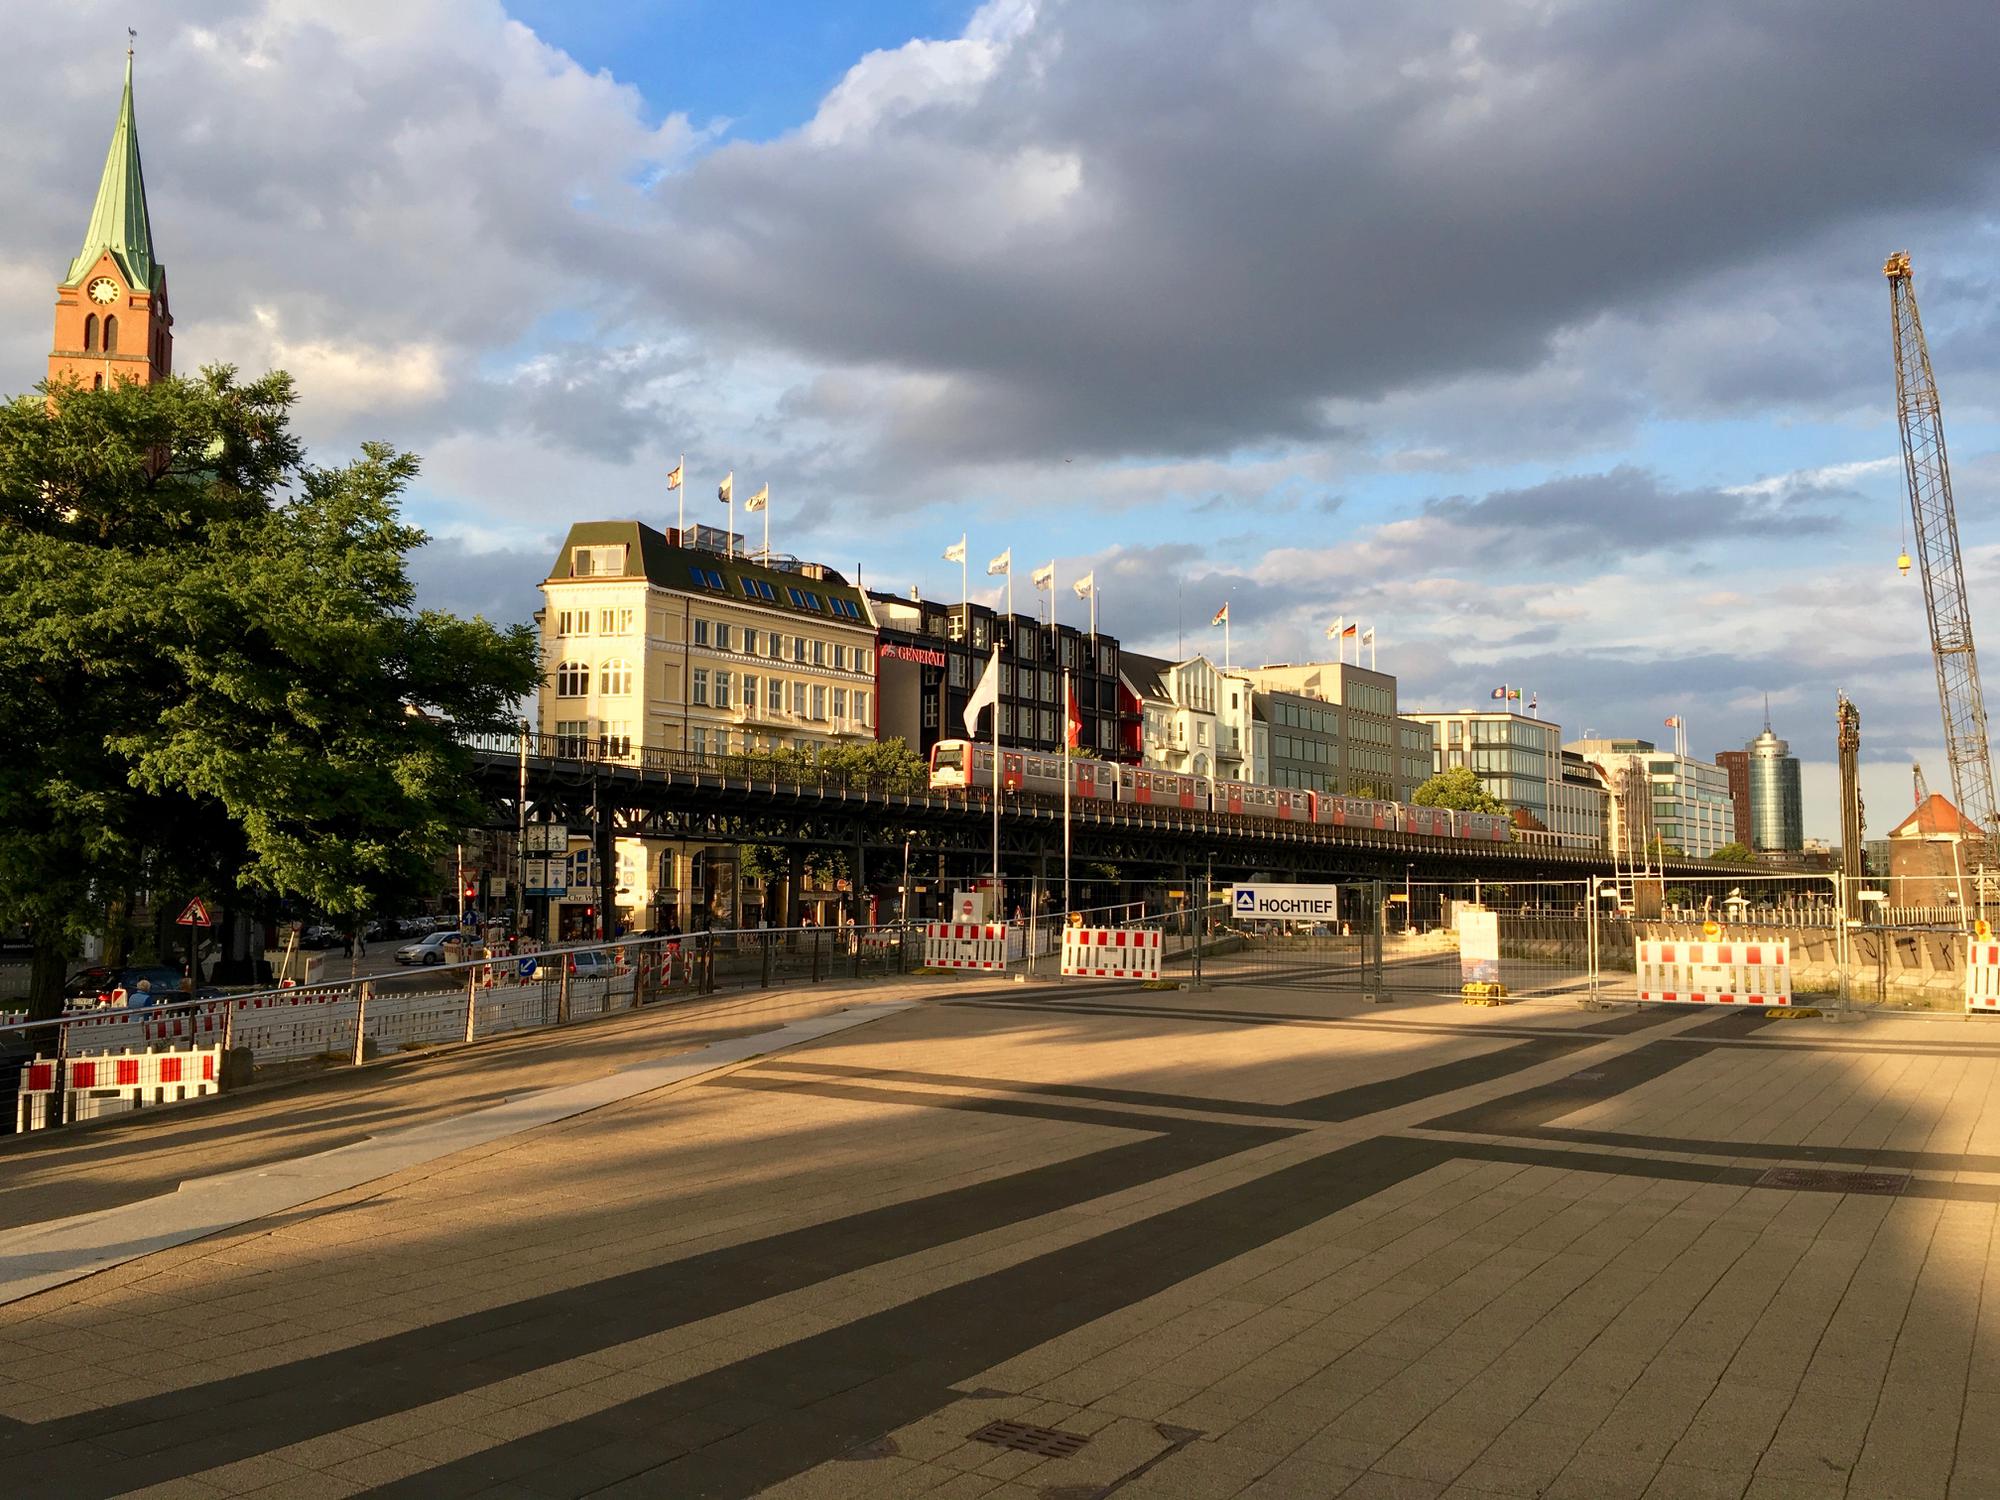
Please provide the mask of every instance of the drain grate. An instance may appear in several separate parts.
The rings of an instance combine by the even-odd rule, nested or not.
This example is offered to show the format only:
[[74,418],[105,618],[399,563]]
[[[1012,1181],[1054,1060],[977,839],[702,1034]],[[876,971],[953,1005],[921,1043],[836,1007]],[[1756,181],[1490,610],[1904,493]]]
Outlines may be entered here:
[[1845,1171],[1788,1167],[1772,1167],[1758,1179],[1758,1186],[1795,1190],[1816,1191],[1885,1196],[1900,1195],[1910,1180],[1908,1172]]
[[1089,1440],[1083,1435],[1002,1420],[992,1422],[969,1435],[971,1439],[1004,1448],[1052,1458],[1068,1457],[1079,1451]]

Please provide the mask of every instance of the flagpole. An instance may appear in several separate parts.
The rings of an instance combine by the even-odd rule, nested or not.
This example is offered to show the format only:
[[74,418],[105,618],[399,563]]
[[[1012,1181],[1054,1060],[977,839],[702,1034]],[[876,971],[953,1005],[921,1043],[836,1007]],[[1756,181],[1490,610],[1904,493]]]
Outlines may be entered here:
[[764,524],[764,536],[763,561],[768,567],[770,559],[770,500],[768,492],[768,484],[764,487],[766,494],[763,502]]
[[[1001,705],[997,691],[989,708],[992,724],[993,760],[992,793],[992,847],[994,895],[997,916],[1000,921],[1005,921],[1004,888],[1001,881],[1000,867],[1000,816],[1001,776],[1000,721]],[[988,670],[997,670],[1000,647],[996,640]]]
[[1371,666],[1371,671],[1376,670],[1376,641],[1373,627],[1370,627],[1368,634],[1370,650]]
[[1072,779],[1071,744],[1073,728],[1070,669],[1065,665],[1062,670],[1063,694],[1063,895],[1062,910],[1066,921],[1071,909],[1071,783]]
[[1225,607],[1225,612],[1223,621],[1225,633],[1225,672],[1230,671],[1231,661],[1231,620]]
[[687,543],[685,528],[685,498],[687,487],[687,477],[685,473],[685,455],[683,451],[676,470],[680,475],[680,482],[677,487],[678,508],[677,517],[677,544],[684,547]]

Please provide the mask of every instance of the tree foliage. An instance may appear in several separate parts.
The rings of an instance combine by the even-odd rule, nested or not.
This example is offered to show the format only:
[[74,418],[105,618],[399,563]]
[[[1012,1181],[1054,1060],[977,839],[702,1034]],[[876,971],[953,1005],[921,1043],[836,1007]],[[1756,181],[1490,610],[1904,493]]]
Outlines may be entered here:
[[1417,805],[1484,813],[1504,813],[1506,806],[1488,792],[1471,769],[1464,767],[1452,767],[1433,775],[1416,789],[1412,800]]
[[0,729],[11,751],[0,763],[0,923],[29,923],[37,944],[33,1004],[51,1008],[62,962],[110,893],[126,888],[300,901],[335,917],[356,917],[417,888],[434,856],[479,813],[453,729],[501,727],[537,675],[532,633],[416,608],[403,557],[426,538],[398,515],[417,460],[374,443],[343,468],[313,468],[288,426],[295,388],[282,372],[241,383],[230,368],[210,368],[199,377],[89,391],[67,385],[0,405],[0,682]]
[[1740,842],[1732,842],[1719,847],[1710,857],[1713,862],[1737,865],[1753,864],[1757,862],[1755,853]]

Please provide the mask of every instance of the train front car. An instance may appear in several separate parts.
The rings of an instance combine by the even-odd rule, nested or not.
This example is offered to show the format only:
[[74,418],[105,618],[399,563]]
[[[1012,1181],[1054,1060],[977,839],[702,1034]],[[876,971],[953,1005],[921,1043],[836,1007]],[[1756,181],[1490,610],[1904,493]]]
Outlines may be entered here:
[[[973,774],[975,757],[973,744],[964,740],[941,740],[933,748],[930,758],[930,787],[934,790],[954,790],[967,788]],[[986,762],[990,774],[990,757]]]

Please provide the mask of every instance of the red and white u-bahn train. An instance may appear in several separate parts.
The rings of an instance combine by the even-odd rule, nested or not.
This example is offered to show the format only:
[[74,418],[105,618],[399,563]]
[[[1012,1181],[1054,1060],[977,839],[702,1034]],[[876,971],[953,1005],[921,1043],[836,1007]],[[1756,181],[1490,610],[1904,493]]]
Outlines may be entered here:
[[[1222,780],[1089,759],[1072,759],[1070,796],[1078,800],[1110,800],[1136,805],[1168,806],[1230,814],[1261,820],[1370,828],[1481,842],[1510,842],[1513,830],[1506,817],[1290,788]],[[993,746],[964,740],[945,740],[932,748],[929,781],[933,789],[990,789],[994,778]],[[1060,754],[1001,748],[999,781],[1003,790],[1061,797],[1064,759]]]

